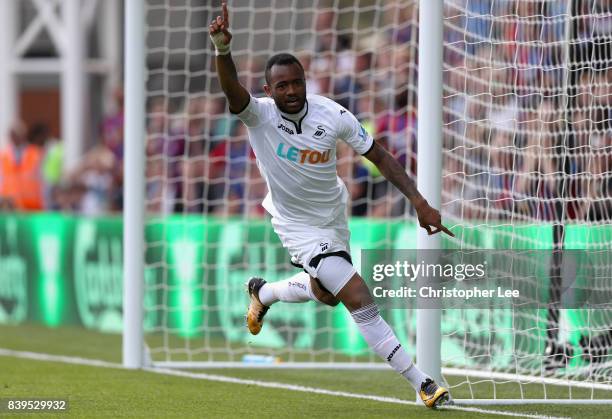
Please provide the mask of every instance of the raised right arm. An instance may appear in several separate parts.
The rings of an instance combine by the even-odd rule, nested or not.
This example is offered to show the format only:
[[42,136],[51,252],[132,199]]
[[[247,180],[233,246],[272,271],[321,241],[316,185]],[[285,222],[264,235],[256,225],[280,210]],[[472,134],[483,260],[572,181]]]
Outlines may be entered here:
[[230,52],[230,44],[232,36],[229,30],[229,18],[227,5],[224,1],[222,4],[223,17],[217,16],[209,26],[209,33],[216,50],[216,69],[220,82],[221,87],[229,103],[229,108],[232,113],[238,113],[245,109],[250,100],[250,94],[240,83],[238,78],[237,71]]

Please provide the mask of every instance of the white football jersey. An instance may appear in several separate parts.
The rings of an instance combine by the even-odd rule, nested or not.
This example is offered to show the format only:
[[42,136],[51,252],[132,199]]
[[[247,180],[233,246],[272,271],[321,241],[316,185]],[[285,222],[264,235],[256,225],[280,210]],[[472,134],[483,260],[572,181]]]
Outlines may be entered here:
[[366,154],[373,146],[373,139],[361,125],[354,115],[335,102],[325,97],[317,95],[308,95],[304,109],[299,114],[288,114],[281,112],[271,98],[251,98],[246,108],[236,116],[248,127],[249,139],[256,156],[258,167],[268,186],[268,193],[262,205],[272,216],[307,225],[318,226],[326,225],[337,217],[339,211],[345,211],[348,200],[348,192],[342,180],[337,176],[336,161],[336,143],[338,139],[345,141],[359,154]]

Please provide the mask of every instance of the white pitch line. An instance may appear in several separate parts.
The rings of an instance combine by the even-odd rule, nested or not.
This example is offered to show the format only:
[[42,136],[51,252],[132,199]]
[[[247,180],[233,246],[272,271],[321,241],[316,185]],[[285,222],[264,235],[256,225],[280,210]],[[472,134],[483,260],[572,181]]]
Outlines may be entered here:
[[[200,373],[154,368],[145,368],[144,371],[158,374],[211,381],[279,389],[293,391],[367,400],[389,403],[417,406],[417,402],[388,397],[329,390],[318,388],[275,382],[252,380],[213,374]],[[123,369],[121,364],[92,359],[84,358],[14,350],[0,348],[0,356],[14,357],[42,361],[46,361],[97,367]],[[502,416],[541,419],[565,419],[562,418],[532,414],[503,411],[457,406],[444,406],[438,410],[453,410],[485,414],[493,414]]]
[[44,361],[49,361],[56,362],[79,365],[85,365],[90,366],[121,369],[123,368],[122,364],[93,359],[77,357],[57,355],[33,352],[12,350],[8,349],[0,348],[0,356],[5,356]]
[[[396,398],[372,395],[329,390],[319,388],[302,386],[283,383],[243,379],[213,374],[200,373],[196,373],[174,370],[154,368],[144,369],[154,373],[166,375],[171,375],[190,378],[237,384],[251,385],[261,387],[327,395],[342,397],[362,399],[381,402],[417,406],[422,406],[420,403]],[[494,414],[503,416],[544,419],[544,418],[557,419],[565,419],[565,418],[523,413],[510,412],[458,406],[444,406],[437,410],[453,410],[486,414]]]

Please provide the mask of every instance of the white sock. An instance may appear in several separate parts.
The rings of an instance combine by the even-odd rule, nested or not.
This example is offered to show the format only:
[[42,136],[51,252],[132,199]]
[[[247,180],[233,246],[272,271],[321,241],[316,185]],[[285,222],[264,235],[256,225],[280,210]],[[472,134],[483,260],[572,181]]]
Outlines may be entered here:
[[262,304],[269,306],[279,301],[293,303],[304,302],[312,300],[317,301],[311,288],[310,277],[306,272],[301,272],[287,279],[275,282],[264,284],[259,291],[259,298]]
[[421,384],[429,377],[416,367],[417,366],[412,363],[410,367],[406,370],[401,373],[413,386],[417,391],[421,389]]
[[409,355],[401,345],[397,338],[389,326],[380,315],[377,307],[373,302],[350,313],[351,314],[362,335],[372,350],[378,355],[389,363],[391,367],[404,376],[412,385],[416,390],[420,390],[421,383],[429,378],[414,365]]

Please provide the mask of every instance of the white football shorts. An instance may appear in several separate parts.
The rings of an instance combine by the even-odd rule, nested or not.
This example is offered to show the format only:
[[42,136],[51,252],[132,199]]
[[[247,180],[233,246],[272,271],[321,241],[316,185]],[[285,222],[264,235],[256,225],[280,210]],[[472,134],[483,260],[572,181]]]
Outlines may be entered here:
[[291,257],[292,262],[303,266],[307,273],[317,279],[317,271],[320,263],[315,267],[310,266],[310,263],[313,258],[321,254],[337,252],[343,251],[350,255],[350,249],[349,245],[350,237],[350,233],[346,217],[345,212],[341,211],[339,215],[333,221],[326,225],[322,226],[307,226],[288,221],[278,217],[272,217],[271,221],[274,230],[282,242],[283,247],[287,249]]

